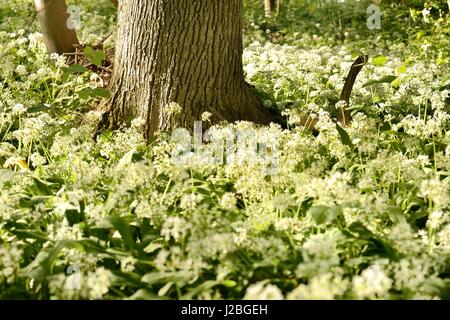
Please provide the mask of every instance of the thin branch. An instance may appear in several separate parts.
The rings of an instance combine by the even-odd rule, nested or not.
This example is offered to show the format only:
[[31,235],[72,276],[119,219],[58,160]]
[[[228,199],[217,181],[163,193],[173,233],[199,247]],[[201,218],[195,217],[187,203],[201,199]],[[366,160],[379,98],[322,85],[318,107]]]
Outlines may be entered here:
[[358,75],[362,69],[364,65],[368,63],[368,55],[358,57],[351,67],[347,77],[342,91],[340,97],[340,101],[345,101],[345,106],[340,109],[338,113],[338,120],[344,125],[348,125],[352,119],[351,114],[349,109],[350,101],[350,96],[355,82]]

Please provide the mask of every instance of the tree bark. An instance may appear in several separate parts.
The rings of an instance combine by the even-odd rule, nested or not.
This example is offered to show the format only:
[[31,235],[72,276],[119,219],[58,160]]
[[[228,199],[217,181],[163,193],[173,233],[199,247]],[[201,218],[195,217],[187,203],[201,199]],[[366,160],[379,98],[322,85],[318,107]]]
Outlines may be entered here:
[[277,16],[280,13],[282,4],[282,0],[266,0],[264,1],[265,5],[265,16],[268,17],[272,16],[274,12]]
[[[212,123],[222,120],[232,121],[244,120],[267,124],[271,122],[271,115],[252,94],[250,87],[244,80],[242,57],[242,0],[182,0],[121,0],[118,18],[118,31],[114,69],[112,81],[112,96],[110,100],[109,127],[114,128],[137,117],[145,119],[144,135],[148,138],[157,130],[169,130],[171,123],[192,130],[194,121],[200,120],[202,112],[208,111],[213,114]],[[182,113],[173,119],[162,111],[170,102],[177,102],[182,108]]]
[[35,0],[34,2],[38,17],[42,30],[47,48],[49,54],[54,53],[62,54],[75,52],[75,45],[78,45],[79,43],[75,30],[68,28],[67,24],[69,17],[65,0]]

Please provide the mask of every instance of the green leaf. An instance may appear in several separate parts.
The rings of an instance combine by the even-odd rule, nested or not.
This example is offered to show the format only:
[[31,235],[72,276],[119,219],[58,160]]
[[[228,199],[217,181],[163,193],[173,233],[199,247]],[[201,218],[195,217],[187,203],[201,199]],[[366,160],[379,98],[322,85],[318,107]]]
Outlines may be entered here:
[[322,224],[326,222],[327,218],[327,213],[328,207],[326,206],[315,206],[309,209],[307,214],[310,215],[317,224]]
[[102,88],[94,88],[96,89],[91,89],[91,95],[95,97],[99,97],[108,98],[110,97],[110,91],[108,89]]
[[64,67],[60,69],[62,69],[64,73],[70,74],[83,73],[89,71],[89,69],[81,65],[75,64],[68,67]]
[[106,98],[110,97],[110,93],[108,89],[98,88],[94,89],[90,88],[86,88],[77,92],[81,99],[87,99],[90,97],[94,98],[97,97],[101,97]]
[[163,245],[155,243],[150,243],[149,245],[145,247],[143,251],[149,254],[155,252],[157,250],[161,249]]
[[136,291],[133,295],[128,298],[128,300],[159,300],[164,298],[160,297],[147,289],[138,289],[140,290]]
[[69,240],[61,240],[56,243],[54,247],[48,247],[41,250],[33,261],[28,265],[21,270],[21,273],[31,278],[36,278],[37,280],[44,281],[48,275],[53,274],[53,269],[56,261],[62,249],[67,247],[75,249],[81,251],[85,251],[83,244],[77,241]]
[[407,69],[407,68],[406,64],[402,64],[402,66],[400,66],[397,70],[398,74],[401,74],[406,73]]
[[118,166],[120,168],[125,166],[131,163],[132,163],[133,157],[133,156],[136,151],[135,149],[132,149],[124,155],[119,161]]
[[336,124],[336,128],[339,134],[341,141],[344,145],[351,146],[353,146],[353,144],[349,135],[337,122]]
[[47,260],[48,262],[49,250],[52,248],[44,248],[37,254],[33,261],[21,270],[21,274],[28,276],[26,277],[34,278],[39,281],[44,281],[50,272],[45,268],[45,265],[48,265]]
[[388,122],[383,122],[383,124],[379,127],[380,131],[384,131],[385,132],[391,130],[392,127],[391,126]]
[[36,105],[29,108],[28,107],[27,113],[31,114],[33,113],[44,112],[48,112],[51,108],[51,106],[50,105],[40,104],[41,105]]
[[393,81],[392,81],[390,85],[392,86],[390,87],[397,88],[400,86],[401,82],[401,78],[397,78]]
[[226,287],[235,287],[237,284],[237,282],[233,280],[223,280],[221,284],[225,286]]
[[220,281],[214,280],[210,280],[202,283],[196,287],[192,289],[190,289],[188,293],[184,295],[181,299],[184,300],[189,300],[201,293],[211,289],[212,288],[219,285],[222,285],[229,288],[232,287],[236,286],[237,284],[235,281],[231,280],[226,280]]
[[112,216],[107,218],[106,217],[106,221],[115,229],[120,233],[122,239],[127,247],[131,249],[137,249],[138,246],[137,246],[136,242],[133,237],[133,233],[130,227],[130,224],[128,220],[122,217],[116,216]]
[[111,284],[115,286],[122,286],[126,285],[130,287],[142,287],[141,276],[138,274],[131,272],[123,273],[125,272],[116,272],[112,274],[111,280]]
[[201,293],[210,289],[214,287],[215,286],[219,285],[222,283],[219,281],[214,281],[210,280],[202,283],[196,287],[190,290],[189,291],[188,293],[183,296],[182,295],[182,300],[189,300]]
[[389,240],[385,239],[380,236],[376,235],[360,222],[359,221],[351,224],[348,228],[343,230],[343,234],[349,237],[360,239],[372,244],[373,248],[372,247],[372,252],[367,253],[372,255],[377,254],[388,257],[393,260],[399,260],[400,255]]
[[392,222],[397,223],[395,224],[401,223],[406,221],[406,218],[401,208],[394,206],[390,206],[387,208],[387,212]]
[[145,274],[142,278],[141,281],[147,284],[151,285],[164,283],[171,282],[175,283],[186,284],[196,280],[196,277],[194,273],[185,271],[177,271],[175,272],[154,272]]
[[51,188],[51,183],[41,180],[37,178],[33,178],[34,184],[28,188],[28,191],[33,195],[44,196],[53,195],[54,193]]
[[360,239],[366,240],[370,240],[376,238],[375,234],[364,226],[361,222],[357,221],[357,222],[352,223],[348,228],[352,235]]
[[83,99],[89,99],[87,98],[91,97],[91,89],[84,89],[77,92],[80,98]]
[[376,84],[383,83],[390,83],[397,79],[397,76],[393,75],[388,75],[386,76],[385,76],[380,79],[375,80],[371,80],[367,82],[362,86],[365,87]]
[[309,209],[307,214],[311,216],[316,223],[320,225],[322,224],[334,222],[333,221],[342,214],[342,210],[339,206],[329,207],[321,205],[317,206],[315,206]]
[[372,59],[372,64],[377,67],[380,67],[385,65],[389,60],[387,57],[383,56],[377,56]]
[[342,215],[342,208],[339,206],[333,206],[335,207],[330,207],[327,211],[327,217],[329,222],[332,222],[340,216]]
[[14,229],[10,230],[11,233],[17,236],[21,239],[34,239],[46,241],[48,240],[47,236],[48,235],[43,232],[38,230],[31,230],[23,229],[21,230],[17,229]]
[[0,187],[1,187],[7,182],[11,180],[15,174],[16,173],[8,169],[0,169]]
[[84,51],[84,53],[87,59],[93,64],[97,66],[101,66],[104,59],[105,60],[106,58],[106,53],[101,50],[96,49],[95,51],[91,46],[87,46]]
[[173,282],[169,282],[165,284],[158,292],[158,296],[160,297],[165,296],[170,289],[174,284]]

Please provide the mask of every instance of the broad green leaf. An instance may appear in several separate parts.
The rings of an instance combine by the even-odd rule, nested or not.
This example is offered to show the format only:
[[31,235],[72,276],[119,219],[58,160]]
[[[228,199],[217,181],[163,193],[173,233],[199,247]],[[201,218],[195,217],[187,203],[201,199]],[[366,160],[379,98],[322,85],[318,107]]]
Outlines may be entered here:
[[221,284],[225,286],[226,287],[235,287],[237,284],[237,282],[233,280],[223,280]]
[[400,66],[397,70],[398,74],[402,74],[406,72],[407,70],[406,64],[402,64],[402,66]]
[[174,284],[173,282],[169,282],[165,284],[158,292],[158,296],[161,297],[166,295],[170,289]]
[[145,247],[143,251],[150,254],[151,253],[155,252],[157,250],[161,249],[163,245],[155,243],[151,243],[146,247]]
[[128,248],[133,249],[137,249],[137,245],[133,237],[133,235],[132,231],[130,227],[130,221],[127,220],[123,217],[116,216],[113,216],[106,218],[106,221],[110,223],[113,228],[117,230],[120,234],[122,239]]
[[141,281],[149,285],[165,283],[169,282],[180,283],[186,284],[196,280],[196,277],[194,273],[185,271],[179,271],[175,272],[154,272],[145,274],[142,278]]
[[337,123],[336,124],[336,128],[339,134],[341,141],[344,145],[351,146],[353,146],[353,144],[350,137],[346,131]]
[[375,234],[366,227],[362,223],[358,221],[351,224],[348,228],[343,230],[343,233],[347,236],[352,237],[366,241],[372,244],[376,250],[376,251],[370,254],[377,254],[386,256],[394,260],[399,260],[400,255],[397,251],[393,246],[390,241],[383,238]]
[[128,273],[120,272],[116,272],[112,274],[111,279],[111,284],[115,286],[122,286],[124,285],[136,287],[142,287],[141,277],[139,274],[132,272],[126,272]]
[[147,289],[140,289],[131,296],[126,300],[159,300],[164,298],[160,297],[154,293]]
[[81,90],[77,92],[80,98],[83,99],[89,99],[87,98],[91,97],[91,89],[84,89],[82,90]]
[[399,78],[397,78],[393,81],[391,82],[390,86],[394,88],[398,88],[400,86],[401,82],[401,78],[397,77]]
[[196,287],[190,290],[189,291],[189,292],[182,297],[182,300],[189,300],[201,293],[210,289],[222,283],[219,281],[214,281],[210,280],[202,283]]
[[377,56],[372,59],[372,64],[375,66],[380,67],[385,65],[389,60],[387,57],[383,56]]
[[90,88],[86,88],[77,92],[80,97],[80,98],[85,99],[99,97],[107,98],[110,97],[110,93],[108,89],[98,88],[94,89]]
[[96,88],[91,90],[91,95],[95,97],[99,97],[108,98],[110,97],[110,91],[108,89],[102,88]]
[[340,216],[342,215],[342,208],[339,206],[332,206],[334,207],[330,207],[327,211],[327,217],[329,222],[332,222]]
[[383,83],[390,83],[397,79],[397,76],[393,75],[388,75],[386,76],[385,76],[380,79],[375,80],[371,80],[367,82],[362,86],[365,87],[376,84]]
[[33,195],[46,196],[55,194],[54,193],[49,186],[52,184],[37,178],[33,178],[34,184],[30,187],[29,188],[29,192]]
[[106,53],[101,50],[95,49],[95,51],[92,47],[88,46],[87,46],[84,51],[84,53],[87,59],[93,64],[97,66],[101,66],[104,59],[105,60],[106,58]]
[[391,206],[387,208],[387,211],[390,218],[394,223],[398,223],[405,222],[406,220],[406,218],[401,208],[395,206]]
[[328,207],[326,206],[315,206],[309,209],[307,214],[310,215],[317,224],[322,224],[326,222],[327,218],[327,213]]
[[10,230],[10,232],[15,235],[22,239],[34,239],[46,241],[48,240],[47,235],[47,234],[41,231],[37,230],[31,230],[23,229],[21,230],[17,229],[14,229]]
[[22,274],[26,275],[31,278],[36,278],[37,280],[44,281],[48,275],[53,274],[53,269],[56,261],[62,249],[67,247],[75,249],[81,251],[85,251],[83,246],[81,242],[70,240],[61,240],[56,243],[54,247],[48,247],[41,250],[33,261],[28,265],[21,270]]
[[329,207],[321,205],[317,206],[314,206],[309,209],[307,214],[311,216],[316,223],[320,225],[320,224],[329,223],[333,222],[336,218],[342,214],[342,210],[339,206]]
[[10,181],[14,176],[15,174],[16,173],[8,169],[0,169],[0,189],[6,182]]
[[385,132],[391,130],[392,127],[391,126],[388,122],[383,122],[383,124],[379,127],[380,129],[380,131],[384,131]]
[[122,167],[131,163],[132,163],[133,156],[135,152],[135,149],[132,149],[128,152],[119,160],[118,167]]
[[72,74],[79,73],[83,73],[89,71],[89,69],[83,66],[78,64],[75,64],[68,67],[64,67],[60,69],[62,69],[64,73]]
[[216,286],[221,285],[225,286],[226,287],[232,287],[236,286],[236,282],[231,280],[218,281],[216,280],[210,280],[204,282],[196,287],[192,289],[186,294],[182,297],[182,300],[189,300],[201,293],[207,291]]

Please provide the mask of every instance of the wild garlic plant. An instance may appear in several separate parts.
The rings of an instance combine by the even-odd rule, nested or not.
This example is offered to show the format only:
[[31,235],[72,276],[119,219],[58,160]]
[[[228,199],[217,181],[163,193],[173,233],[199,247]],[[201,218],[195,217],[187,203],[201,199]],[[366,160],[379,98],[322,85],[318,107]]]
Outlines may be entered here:
[[[354,60],[351,48],[345,44],[330,46],[327,39],[317,36],[309,45],[297,46],[300,37],[288,36],[285,44],[256,41],[247,46],[244,54],[247,79],[255,86],[267,106],[274,106],[285,113],[289,130],[274,124],[266,128],[267,137],[278,142],[277,170],[269,175],[258,162],[245,166],[225,162],[217,164],[199,158],[182,164],[174,162],[173,155],[177,147],[169,132],[160,132],[150,144],[144,140],[140,131],[142,123],[138,118],[130,127],[102,133],[95,141],[92,137],[101,114],[92,107],[93,98],[83,99],[77,92],[98,86],[91,71],[64,76],[65,58],[57,56],[55,65],[48,61],[41,33],[26,26],[16,31],[0,32],[0,212],[0,298],[83,299],[147,299],[151,298],[226,299],[450,299],[450,203],[449,64],[422,59],[425,48],[396,43],[398,51],[379,50],[370,60],[357,79],[352,96],[353,121],[339,132],[334,121],[339,94],[346,73]],[[253,123],[216,124],[211,131],[217,138],[226,135],[228,130],[257,129]],[[107,33],[105,19],[97,12],[83,22],[91,33]],[[317,119],[318,135],[299,125],[298,114],[304,112]],[[27,7],[20,1],[11,1],[21,15]],[[201,154],[211,154],[215,145],[204,143]],[[81,0],[83,10],[91,12],[94,4]],[[87,41],[95,36],[83,35]]]

